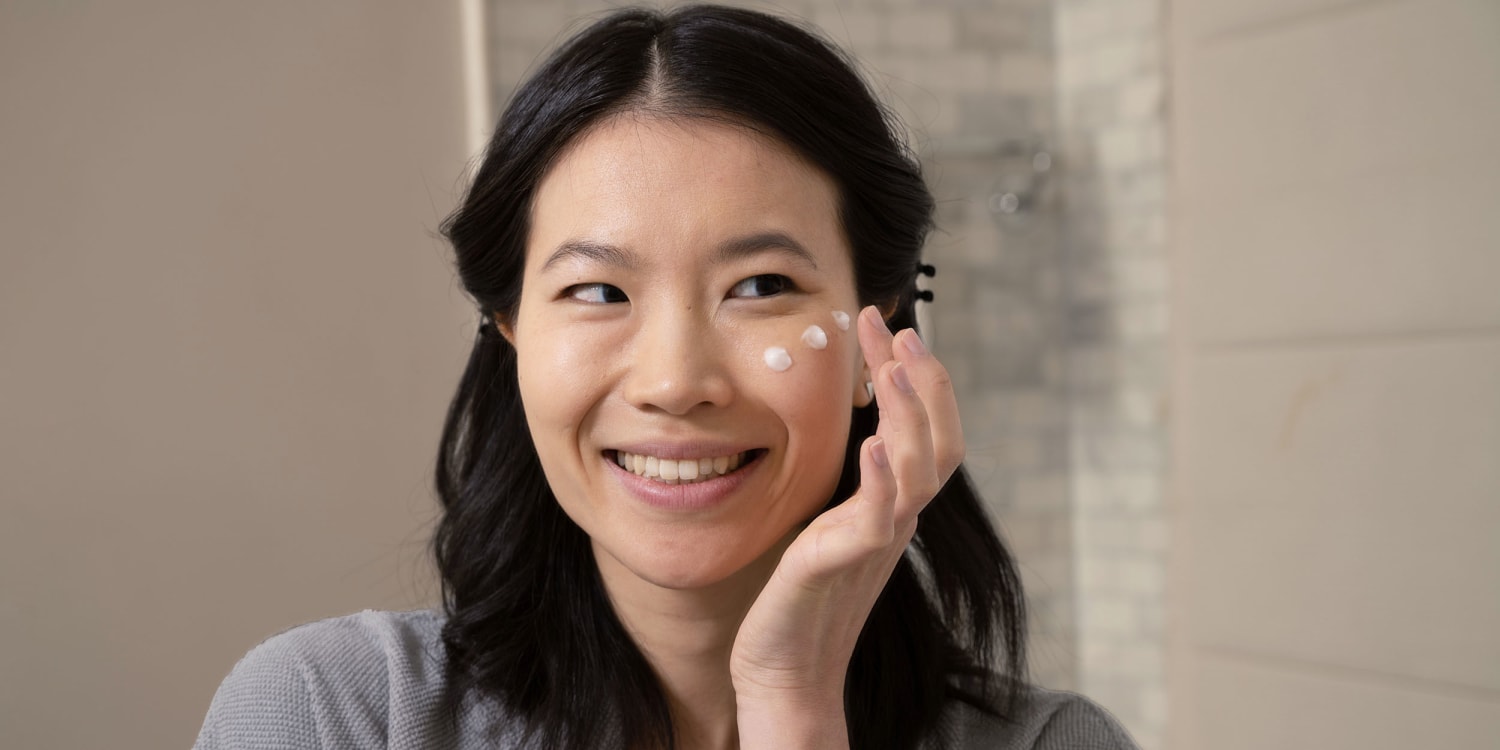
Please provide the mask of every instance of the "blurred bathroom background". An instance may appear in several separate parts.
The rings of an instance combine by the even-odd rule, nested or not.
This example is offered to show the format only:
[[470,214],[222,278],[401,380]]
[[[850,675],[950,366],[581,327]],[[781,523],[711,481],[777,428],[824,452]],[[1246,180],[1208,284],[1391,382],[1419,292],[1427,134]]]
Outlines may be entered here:
[[[955,377],[970,449],[968,466],[1021,561],[1032,608],[1032,676],[1043,685],[1082,692],[1114,712],[1145,749],[1496,747],[1500,736],[1500,230],[1500,3],[1484,0],[791,0],[742,4],[805,19],[854,53],[871,83],[905,122],[939,200],[924,334]],[[297,623],[366,608],[428,607],[437,597],[423,547],[434,515],[430,466],[442,414],[475,327],[435,233],[507,95],[554,43],[617,3],[576,0],[448,0],[438,3],[222,3],[0,0],[0,559],[0,747],[178,747],[190,743],[219,679],[258,640]]]

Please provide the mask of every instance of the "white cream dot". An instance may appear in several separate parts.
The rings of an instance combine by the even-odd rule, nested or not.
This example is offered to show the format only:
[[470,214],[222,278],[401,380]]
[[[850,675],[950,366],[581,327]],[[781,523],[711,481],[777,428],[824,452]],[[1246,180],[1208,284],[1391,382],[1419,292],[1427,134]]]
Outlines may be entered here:
[[832,314],[835,324],[841,331],[847,331],[850,324],[850,317],[848,313],[838,310],[833,310]]
[[764,355],[764,360],[767,366],[773,370],[779,372],[787,370],[792,364],[792,360],[789,354],[785,348],[772,346],[766,349]]
[[816,325],[810,325],[803,333],[801,337],[802,342],[813,349],[821,350],[826,348],[828,341],[827,336],[823,329]]

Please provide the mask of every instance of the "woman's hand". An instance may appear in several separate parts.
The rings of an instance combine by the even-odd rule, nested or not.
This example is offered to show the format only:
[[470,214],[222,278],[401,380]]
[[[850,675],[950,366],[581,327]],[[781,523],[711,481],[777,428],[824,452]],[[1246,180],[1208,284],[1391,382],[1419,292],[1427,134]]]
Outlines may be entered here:
[[958,410],[948,374],[911,329],[892,336],[876,309],[870,306],[860,313],[857,331],[873,380],[880,412],[877,433],[860,448],[861,486],[851,498],[818,517],[793,541],[739,628],[731,659],[731,674],[736,692],[741,747],[835,747],[847,745],[843,706],[844,678],[856,641],[869,613],[916,530],[918,515],[961,463],[964,452]]

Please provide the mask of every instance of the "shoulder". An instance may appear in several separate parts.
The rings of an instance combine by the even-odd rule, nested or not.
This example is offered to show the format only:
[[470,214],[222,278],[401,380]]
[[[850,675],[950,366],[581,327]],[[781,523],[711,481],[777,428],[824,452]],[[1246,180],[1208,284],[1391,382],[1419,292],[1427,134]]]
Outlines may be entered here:
[[990,715],[967,705],[958,705],[953,712],[951,746],[963,750],[1136,750],[1137,746],[1117,720],[1105,709],[1087,698],[1075,693],[1028,687],[1012,713],[999,716]]
[[254,647],[235,666],[216,692],[195,747],[202,749],[260,747],[354,747],[386,743],[394,730],[423,736],[442,729],[438,718],[444,684],[444,654],[441,643],[442,616],[430,611],[398,612],[367,612],[310,623],[284,631]]

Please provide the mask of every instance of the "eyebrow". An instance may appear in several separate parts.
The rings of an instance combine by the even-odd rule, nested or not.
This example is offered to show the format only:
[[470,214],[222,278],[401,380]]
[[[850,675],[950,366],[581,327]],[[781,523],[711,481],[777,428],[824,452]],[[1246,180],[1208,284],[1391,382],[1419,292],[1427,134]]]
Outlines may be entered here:
[[717,250],[715,260],[722,263],[740,259],[765,252],[780,252],[795,257],[808,265],[816,271],[818,267],[812,254],[802,245],[787,234],[777,231],[769,231],[732,239],[722,244]]
[[603,265],[630,270],[634,270],[637,264],[634,254],[617,246],[588,240],[567,240],[560,244],[558,248],[552,252],[543,265],[541,270],[545,272],[553,266],[566,260],[576,258],[588,260]]
[[[818,266],[813,256],[802,244],[783,232],[769,231],[734,238],[723,243],[715,250],[713,261],[717,263],[725,263],[768,252],[783,253],[805,263],[816,271]],[[569,259],[577,258],[625,270],[635,270],[638,264],[636,255],[625,248],[605,243],[588,240],[577,239],[564,241],[549,256],[542,266],[544,272],[553,266]]]

